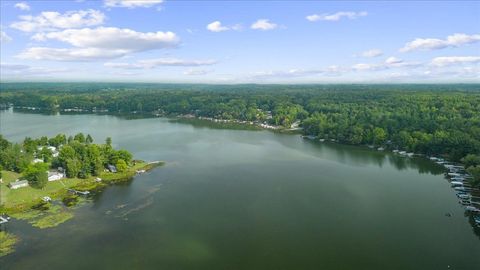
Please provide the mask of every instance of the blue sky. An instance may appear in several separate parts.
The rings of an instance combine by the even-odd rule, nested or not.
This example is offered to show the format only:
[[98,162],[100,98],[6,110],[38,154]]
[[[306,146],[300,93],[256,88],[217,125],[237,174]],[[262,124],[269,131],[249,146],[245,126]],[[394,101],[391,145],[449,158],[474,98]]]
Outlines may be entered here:
[[415,82],[480,82],[480,2],[438,1],[415,2],[347,1],[202,1],[120,0],[88,1],[9,1],[1,0],[1,80],[40,81],[133,81],[156,82],[253,83]]

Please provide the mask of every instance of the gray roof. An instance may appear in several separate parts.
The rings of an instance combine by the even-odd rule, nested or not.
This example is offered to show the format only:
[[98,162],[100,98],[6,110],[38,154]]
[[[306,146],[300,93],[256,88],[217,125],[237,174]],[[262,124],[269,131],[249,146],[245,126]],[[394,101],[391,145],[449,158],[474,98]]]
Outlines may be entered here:
[[19,186],[27,184],[28,186],[28,181],[26,180],[18,180],[20,181],[10,182],[10,186]]

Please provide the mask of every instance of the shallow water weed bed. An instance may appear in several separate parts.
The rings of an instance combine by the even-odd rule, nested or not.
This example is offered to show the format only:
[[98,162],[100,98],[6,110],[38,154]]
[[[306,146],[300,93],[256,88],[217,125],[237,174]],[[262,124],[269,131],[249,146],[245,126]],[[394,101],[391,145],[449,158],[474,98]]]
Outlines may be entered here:
[[13,252],[14,250],[14,246],[18,241],[19,240],[18,237],[12,234],[2,231],[0,231],[0,257],[4,256]]
[[74,217],[74,215],[71,210],[60,205],[50,205],[47,210],[35,210],[33,209],[29,211],[16,213],[11,216],[20,220],[25,220],[33,226],[41,229],[54,227]]

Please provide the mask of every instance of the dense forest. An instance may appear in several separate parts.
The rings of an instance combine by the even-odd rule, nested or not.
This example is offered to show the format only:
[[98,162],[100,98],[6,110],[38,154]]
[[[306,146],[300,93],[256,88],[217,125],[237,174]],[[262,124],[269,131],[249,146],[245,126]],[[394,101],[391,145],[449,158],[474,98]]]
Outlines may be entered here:
[[125,150],[116,150],[111,146],[112,141],[109,137],[104,144],[97,144],[93,143],[93,138],[89,135],[85,136],[83,133],[79,133],[74,136],[67,136],[63,134],[59,134],[51,138],[43,137],[36,139],[26,137],[22,143],[12,143],[8,141],[0,134],[0,171],[2,169],[22,173],[25,179],[28,180],[31,186],[41,188],[47,184],[48,180],[47,170],[51,168],[56,171],[60,168],[70,178],[86,178],[92,175],[97,176],[106,169],[108,165],[114,165],[118,171],[123,172],[132,161],[132,154]]
[[470,153],[475,156],[480,154],[480,85],[475,84],[427,85],[233,85],[147,84],[68,83],[2,83],[1,88],[0,105],[12,104],[16,107],[32,107],[51,112],[71,110],[89,112],[130,113],[164,115],[191,115],[221,119],[232,119],[262,123],[290,128],[293,123],[298,122],[304,134],[352,145],[371,145],[380,146],[390,149],[398,149],[422,154],[443,156],[453,161],[459,161]]

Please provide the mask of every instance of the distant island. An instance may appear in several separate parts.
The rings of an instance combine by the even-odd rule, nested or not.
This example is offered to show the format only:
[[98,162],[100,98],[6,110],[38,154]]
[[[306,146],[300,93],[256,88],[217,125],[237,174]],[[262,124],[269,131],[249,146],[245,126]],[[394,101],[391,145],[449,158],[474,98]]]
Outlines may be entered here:
[[[46,137],[35,139],[28,137],[21,143],[11,143],[0,134],[0,211],[2,223],[8,222],[9,217],[26,220],[34,226],[40,228],[47,228],[56,226],[73,217],[73,213],[68,209],[82,202],[90,194],[100,190],[110,184],[130,180],[134,175],[144,173],[164,163],[162,162],[147,162],[133,159],[132,154],[126,150],[117,150],[113,148],[111,138],[107,138],[104,144],[95,144],[91,136],[80,133],[68,137],[63,133],[50,138]],[[0,250],[0,256],[10,253],[17,237],[6,232],[1,232],[0,239],[4,244]]]

